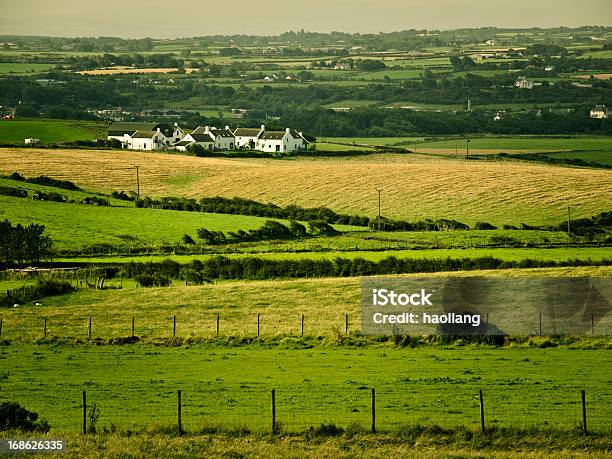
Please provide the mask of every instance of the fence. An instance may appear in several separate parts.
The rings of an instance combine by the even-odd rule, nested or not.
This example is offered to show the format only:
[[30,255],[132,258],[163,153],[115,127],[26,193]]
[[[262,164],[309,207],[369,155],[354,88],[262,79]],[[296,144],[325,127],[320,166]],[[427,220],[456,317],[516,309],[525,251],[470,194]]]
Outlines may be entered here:
[[7,318],[0,316],[0,339],[31,340],[58,338],[71,339],[108,339],[129,337],[152,338],[210,338],[228,336],[246,336],[257,337],[285,335],[302,336],[312,336],[334,329],[338,333],[347,335],[362,325],[356,313],[353,320],[349,314],[333,314],[334,318],[321,316],[320,314],[308,316],[304,314],[281,315],[277,313],[268,315],[261,313],[252,313],[247,315],[239,314],[216,314],[190,315],[182,321],[180,316],[160,314],[165,316],[162,323],[149,316],[107,316],[100,318],[95,316],[83,317],[55,317],[24,315],[14,315]]
[[434,400],[428,410],[418,409],[419,401],[426,391],[403,390],[387,386],[380,388],[354,388],[339,392],[312,392],[305,387],[289,387],[269,389],[246,387],[239,391],[228,391],[221,385],[216,390],[202,386],[183,389],[153,391],[122,389],[114,395],[110,389],[96,388],[72,393],[73,400],[64,400],[69,408],[62,410],[61,421],[50,420],[54,429],[87,433],[112,428],[138,431],[157,427],[183,432],[208,432],[227,431],[287,433],[301,433],[324,425],[367,432],[380,433],[397,431],[408,425],[435,425],[444,428],[466,428],[484,433],[499,428],[530,428],[572,431],[578,434],[611,433],[609,394],[591,395],[582,390],[566,393],[556,392],[557,399],[545,397],[516,406],[506,401],[504,392],[498,388],[491,390],[454,390],[434,388],[435,394],[428,394],[427,400]]
[[[351,332],[361,329],[361,315],[357,313],[343,313],[324,311],[318,314],[307,314],[282,311],[272,311],[268,313],[256,313],[240,310],[223,313],[190,313],[184,317],[175,314],[171,315],[166,311],[160,311],[139,315],[113,315],[80,317],[60,312],[53,316],[37,316],[25,311],[11,312],[6,316],[0,316],[0,339],[11,339],[25,341],[54,338],[73,339],[110,339],[132,337],[160,339],[181,338],[210,338],[234,336],[253,337],[296,336],[319,336],[324,334],[347,335]],[[598,322],[597,317],[592,315],[582,318],[584,327],[588,334],[593,335],[606,333],[606,325]],[[532,335],[547,335],[550,329],[547,325],[549,318],[543,314],[533,317]],[[485,321],[489,323],[490,316],[487,312]]]

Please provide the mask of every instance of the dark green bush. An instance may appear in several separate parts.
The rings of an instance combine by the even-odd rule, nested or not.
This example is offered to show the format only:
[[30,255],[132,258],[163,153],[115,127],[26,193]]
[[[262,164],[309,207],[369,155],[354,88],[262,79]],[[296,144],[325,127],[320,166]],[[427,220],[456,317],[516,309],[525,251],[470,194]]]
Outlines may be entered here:
[[38,420],[39,416],[38,413],[30,411],[15,402],[8,401],[0,403],[0,431],[15,430],[26,432],[49,432],[50,426],[46,420]]
[[498,228],[493,225],[489,223],[485,222],[477,222],[474,227],[475,230],[495,230]]

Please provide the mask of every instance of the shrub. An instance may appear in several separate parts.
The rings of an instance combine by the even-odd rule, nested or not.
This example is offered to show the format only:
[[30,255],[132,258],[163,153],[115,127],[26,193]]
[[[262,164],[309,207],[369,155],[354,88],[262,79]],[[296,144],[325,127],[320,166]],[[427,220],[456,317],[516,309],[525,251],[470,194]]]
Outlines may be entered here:
[[474,227],[475,230],[495,230],[498,228],[493,225],[489,223],[485,222],[477,222]]
[[192,237],[188,234],[187,233],[182,236],[182,243],[192,245],[196,243],[195,242]]
[[135,281],[141,286],[146,288],[155,287],[163,287],[170,286],[171,282],[170,278],[160,273],[156,273],[152,275],[145,274],[139,275],[135,277]]
[[67,282],[53,279],[40,279],[34,284],[11,290],[8,290],[6,295],[0,297],[0,305],[7,306],[11,306],[16,303],[21,304],[42,299],[46,297],[59,295],[72,292],[76,289]]
[[108,206],[110,205],[108,199],[100,197],[92,196],[94,197],[88,197],[84,198],[81,202],[81,204],[100,206]]
[[322,424],[316,427],[310,427],[306,432],[306,437],[311,438],[321,436],[337,436],[341,435],[345,430],[340,427],[333,424]]
[[28,194],[26,190],[18,188],[0,186],[0,195],[23,198],[28,196]]
[[38,419],[38,413],[30,411],[15,402],[8,401],[0,403],[0,431],[15,430],[20,430],[26,432],[48,432],[50,428],[47,421]]
[[48,192],[38,191],[33,194],[32,199],[35,200],[45,201],[60,202],[67,202],[67,197],[54,192]]

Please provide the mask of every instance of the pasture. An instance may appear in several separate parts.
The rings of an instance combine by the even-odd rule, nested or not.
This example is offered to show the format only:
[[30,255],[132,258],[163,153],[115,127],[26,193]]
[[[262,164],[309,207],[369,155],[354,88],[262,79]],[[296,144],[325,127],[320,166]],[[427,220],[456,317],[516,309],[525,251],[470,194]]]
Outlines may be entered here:
[[[281,338],[285,336],[301,336],[301,315],[304,314],[304,336],[331,338],[345,330],[345,314],[349,315],[349,333],[361,330],[360,299],[360,277],[254,281],[223,281],[201,286],[185,286],[178,280],[171,287],[155,288],[137,288],[132,280],[115,278],[106,282],[106,286],[124,288],[104,290],[81,289],[71,294],[45,298],[40,307],[30,303],[2,311],[3,323],[2,338],[24,343],[43,339],[43,318],[47,317],[47,337],[65,340],[82,340],[88,337],[88,318],[92,316],[92,338],[108,339],[129,336],[131,331],[131,318],[135,317],[135,335],[147,340],[172,338],[174,315],[177,321],[177,338],[216,338],[216,317],[220,316],[219,337],[257,337],[257,314],[260,314],[260,334],[262,338]],[[462,276],[477,277],[481,276],[508,277],[528,276],[559,277],[577,277],[581,276],[612,277],[612,266],[490,270],[400,275],[401,278]],[[3,290],[10,287],[7,281],[1,281],[0,286]],[[68,273],[65,278],[73,283],[72,275]]]
[[[539,152],[573,150],[607,150],[609,155],[612,155],[612,137],[592,137],[588,136],[572,137],[562,137],[548,136],[544,137],[522,136],[507,137],[503,136],[469,137],[469,144],[470,154],[480,150],[489,152],[489,154],[499,152]],[[416,146],[419,152],[441,152],[454,153],[457,146],[460,155],[465,155],[467,137],[455,139],[426,141]]]
[[53,64],[27,63],[12,63],[0,62],[0,75],[26,74],[27,73],[41,73],[52,69],[56,66]]
[[572,206],[572,218],[587,217],[608,210],[612,197],[612,172],[604,170],[561,167],[521,162],[475,162],[443,158],[386,154],[346,158],[292,158],[288,160],[201,158],[154,153],[119,151],[13,149],[0,149],[0,174],[18,171],[27,176],[44,174],[73,181],[78,185],[93,191],[135,190],[134,165],[140,165],[141,194],[148,196],[167,196],[176,195],[199,198],[205,196],[241,197],[280,205],[297,204],[305,207],[326,206],[338,212],[374,216],[377,211],[377,187],[382,187],[382,215],[414,221],[426,218],[452,218],[471,225],[481,220],[497,225],[526,223],[531,225],[558,224],[566,218],[568,206]]
[[612,362],[606,351],[556,349],[510,348],[437,347],[397,348],[390,344],[357,348],[316,345],[307,340],[288,339],[276,346],[265,343],[234,347],[213,345],[187,345],[183,347],[23,345],[19,347],[7,346],[0,351],[6,372],[0,383],[2,398],[19,402],[48,420],[55,434],[78,432],[81,427],[80,391],[87,390],[88,405],[100,409],[96,427],[136,431],[176,426],[176,390],[182,390],[182,417],[185,430],[195,432],[208,426],[228,429],[270,432],[270,390],[276,389],[276,419],[282,432],[301,432],[324,423],[368,431],[370,424],[370,389],[377,389],[377,430],[381,432],[397,431],[404,425],[424,425],[479,430],[478,391],[484,388],[488,428],[532,428],[577,430],[580,423],[580,389],[587,387],[591,431],[609,433],[610,397],[608,389],[608,371]]
[[22,120],[16,119],[11,121],[0,120],[0,144],[22,144],[25,138],[39,138],[42,144],[57,144],[65,142],[71,142],[79,140],[86,140],[90,141],[98,139],[106,139],[107,135],[107,126],[104,122],[86,121],[50,120]]

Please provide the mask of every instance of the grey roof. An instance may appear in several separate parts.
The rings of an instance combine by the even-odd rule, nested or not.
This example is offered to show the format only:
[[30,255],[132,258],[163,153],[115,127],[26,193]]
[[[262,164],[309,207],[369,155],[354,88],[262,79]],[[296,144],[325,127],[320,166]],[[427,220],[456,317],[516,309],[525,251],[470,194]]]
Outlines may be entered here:
[[170,136],[173,131],[173,126],[168,123],[154,123],[132,122],[115,122],[108,127],[108,136],[123,136],[125,133],[131,136],[138,131],[155,131],[159,128],[166,136]]
[[192,133],[191,136],[195,141],[200,143],[209,142],[211,143],[214,142],[213,138],[208,134]]
[[283,139],[286,133],[286,131],[265,131],[261,136],[262,139],[279,140]]
[[308,143],[308,142],[304,137],[304,136],[300,134],[297,130],[293,129],[291,131],[292,136],[297,139],[302,139],[306,142]]
[[177,146],[186,146],[190,145],[194,143],[195,142],[187,140],[183,140],[179,142],[173,145]]
[[235,132],[234,133],[235,136],[243,136],[256,137],[259,133],[261,129],[253,128],[237,128]]
[[230,138],[234,138],[235,136],[230,130],[213,128],[211,131],[212,134],[219,137]]
[[139,130],[134,133],[131,137],[134,138],[144,138],[149,139],[156,135],[158,131],[151,131]]

